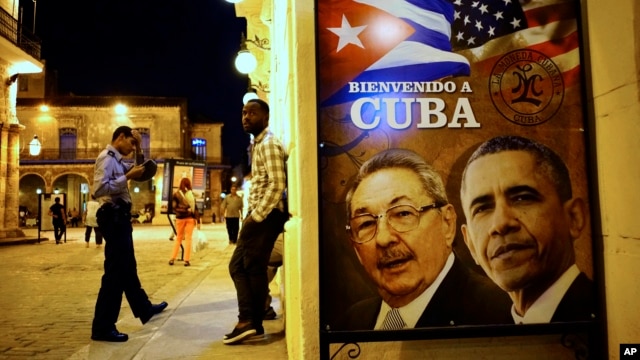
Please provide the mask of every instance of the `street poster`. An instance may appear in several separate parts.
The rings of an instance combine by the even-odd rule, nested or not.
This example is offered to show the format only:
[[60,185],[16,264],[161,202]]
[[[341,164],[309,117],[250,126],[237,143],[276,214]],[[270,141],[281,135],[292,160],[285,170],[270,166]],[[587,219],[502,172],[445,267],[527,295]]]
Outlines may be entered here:
[[497,325],[586,322],[598,319],[592,253],[591,207],[588,157],[588,133],[583,74],[579,0],[317,0],[319,185],[320,207],[320,321],[322,334],[362,331],[389,331],[401,338],[419,328],[491,327]]

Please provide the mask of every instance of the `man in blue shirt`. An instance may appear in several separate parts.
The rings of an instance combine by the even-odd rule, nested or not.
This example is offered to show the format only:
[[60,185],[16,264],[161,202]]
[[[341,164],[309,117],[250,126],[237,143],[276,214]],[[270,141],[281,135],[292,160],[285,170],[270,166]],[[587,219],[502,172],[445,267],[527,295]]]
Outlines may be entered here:
[[134,165],[123,162],[123,157],[137,150],[138,155],[142,153],[140,148],[141,136],[137,131],[122,125],[114,131],[111,144],[102,151],[96,160],[94,172],[93,194],[101,205],[96,216],[105,241],[105,250],[104,273],[95,308],[95,313],[92,326],[92,339],[102,341],[123,342],[128,340],[128,335],[119,332],[115,326],[120,310],[123,292],[134,314],[144,324],[167,307],[166,301],[155,305],[151,303],[138,278],[132,236],[131,213],[131,196],[128,189],[128,180],[140,178],[145,170],[144,165]]

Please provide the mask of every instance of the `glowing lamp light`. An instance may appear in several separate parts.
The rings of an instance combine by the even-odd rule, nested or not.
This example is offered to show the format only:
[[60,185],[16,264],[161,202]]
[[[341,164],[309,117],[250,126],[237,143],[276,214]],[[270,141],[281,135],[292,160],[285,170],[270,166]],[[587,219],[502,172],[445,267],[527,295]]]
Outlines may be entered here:
[[119,115],[124,115],[126,114],[128,110],[126,105],[122,104],[117,104],[114,109],[116,114]]
[[137,185],[134,189],[135,194],[136,193],[139,193],[140,190],[138,186]]
[[225,0],[230,3],[235,3],[233,4],[238,3],[244,0]]
[[36,191],[37,194],[41,194],[42,193],[42,189],[41,188],[37,188]]
[[250,100],[259,98],[257,94],[255,92],[251,91],[248,91],[243,97],[243,104],[245,104],[246,105]]
[[236,58],[235,63],[236,68],[239,72],[244,74],[248,74],[252,72],[256,69],[257,65],[257,60],[255,56],[251,52],[247,50],[240,50]]
[[49,112],[49,106],[45,105],[47,104],[42,104],[39,108],[40,111],[43,112]]
[[36,156],[40,154],[41,146],[41,144],[39,140],[38,139],[37,135],[34,135],[34,136],[30,143],[29,144],[29,152],[31,156]]

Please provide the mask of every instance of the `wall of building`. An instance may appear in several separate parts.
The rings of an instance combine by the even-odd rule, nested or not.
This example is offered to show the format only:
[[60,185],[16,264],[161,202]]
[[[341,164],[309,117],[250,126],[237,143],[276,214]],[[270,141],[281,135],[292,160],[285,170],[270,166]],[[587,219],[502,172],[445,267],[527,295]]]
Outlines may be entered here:
[[19,1],[17,0],[0,0],[0,8],[2,8],[10,14],[11,14],[16,18],[17,18]]
[[46,83],[45,79],[46,73],[42,72],[43,73],[31,74],[27,76],[22,76],[18,78],[18,92],[17,96],[20,98],[32,98],[41,99],[45,97],[45,87]]
[[175,139],[189,136],[181,125],[181,110],[179,106],[131,106],[127,115],[116,115],[113,108],[118,100],[114,98],[112,104],[97,106],[73,106],[49,105],[49,110],[45,112],[41,111],[39,103],[34,105],[17,107],[17,115],[20,122],[26,128],[21,134],[20,142],[26,146],[20,150],[22,155],[27,157],[28,151],[27,145],[36,134],[42,145],[42,155],[36,158],[49,159],[59,159],[59,128],[72,128],[77,130],[77,146],[76,159],[88,159],[95,158],[104,147],[111,142],[111,136],[117,126],[125,125],[134,128],[150,128],[151,152],[151,158],[166,158],[183,156],[180,145]]
[[[640,202],[640,192],[637,187],[640,169],[636,164],[639,160],[640,114],[639,80],[640,76],[640,30],[637,18],[640,10],[636,0],[622,0],[615,2],[582,2],[587,14],[589,59],[593,75],[591,90],[595,117],[595,163],[598,173],[602,234],[596,234],[595,241],[604,244],[603,252],[594,255],[604,259],[607,311],[607,331],[609,358],[618,359],[619,343],[637,343],[640,338],[640,314],[637,310],[637,300],[640,294],[640,268],[637,264],[640,256],[640,225],[635,214]],[[272,72],[271,87],[291,86],[270,97],[274,119],[291,117],[288,125],[283,126],[296,144],[290,148],[289,170],[290,174],[289,184],[294,218],[287,225],[288,237],[285,250],[285,292],[284,296],[287,345],[290,359],[317,359],[319,326],[318,281],[318,202],[312,195],[318,193],[317,170],[314,165],[317,154],[315,128],[315,97],[311,95],[315,87],[315,59],[314,0],[273,0],[274,21],[272,35],[274,53],[287,57],[286,61],[277,62],[277,71]],[[565,347],[567,339],[557,335],[422,341],[373,344],[361,347],[358,358],[395,358],[488,358],[495,359],[530,358],[568,359],[577,357],[574,351]]]
[[[51,193],[56,186],[66,193],[69,205],[82,207],[89,196],[80,192],[80,183],[91,185],[93,173],[93,160],[111,141],[112,134],[117,126],[125,125],[135,128],[150,128],[150,157],[159,161],[158,175],[151,181],[140,183],[134,181],[130,182],[134,211],[143,213],[151,204],[155,204],[153,224],[168,224],[168,219],[160,212],[162,189],[163,159],[189,157],[191,148],[182,149],[182,146],[190,146],[190,139],[194,137],[202,138],[207,141],[207,153],[206,162],[213,166],[209,172],[209,192],[212,199],[210,208],[205,209],[203,222],[207,223],[213,221],[213,214],[218,211],[222,180],[222,148],[221,139],[222,123],[202,124],[189,124],[184,117],[186,110],[174,105],[168,106],[157,105],[129,106],[127,115],[115,115],[113,107],[118,99],[110,103],[108,99],[98,97],[80,99],[102,105],[73,105],[73,97],[65,101],[57,99],[62,105],[50,105],[47,113],[40,110],[40,102],[32,101],[17,107],[17,116],[25,130],[20,134],[21,142],[20,151],[21,159],[30,161],[21,166],[20,205],[26,205],[36,198],[35,207],[31,206],[29,210],[33,212],[37,207],[37,198],[36,191],[39,187],[44,193]],[[85,161],[76,162],[72,161],[64,162],[59,161],[59,128],[74,128],[77,132],[77,142],[76,159]],[[35,134],[42,144],[41,154],[37,156],[28,155],[28,144]],[[162,99],[149,99],[155,103],[162,102]],[[72,105],[64,105],[68,101]],[[121,101],[127,103],[126,98]]]
[[[151,159],[161,159],[182,156],[182,149],[176,140],[176,136],[184,136],[181,121],[182,109],[178,106],[148,106],[130,107],[127,115],[115,115],[113,108],[114,103],[106,106],[61,106],[50,105],[47,113],[40,110],[40,103],[17,107],[17,117],[25,129],[20,135],[20,153],[22,160],[33,160],[21,166],[20,205],[28,205],[39,187],[45,193],[52,193],[56,187],[67,194],[68,207],[82,209],[89,195],[81,192],[81,184],[91,187],[93,178],[93,161],[111,140],[113,132],[117,126],[126,125],[135,128],[150,128],[151,150]],[[160,202],[155,200],[159,193],[151,181],[142,183],[131,181],[130,186],[134,211],[143,212],[148,204],[156,204],[157,208],[153,215],[160,214]],[[76,159],[85,161],[60,162],[59,145],[59,128],[72,128],[77,130]],[[42,145],[41,154],[35,157],[28,154],[28,144],[36,134]],[[159,168],[159,177],[152,182],[162,183],[162,168]],[[37,210],[37,202],[29,210]],[[95,98],[99,104],[103,99]],[[139,192],[133,191],[137,187]]]
[[602,226],[602,241],[604,245],[604,262],[608,324],[609,350],[610,358],[617,359],[619,343],[638,343],[640,339],[640,312],[637,305],[640,297],[640,266],[640,225],[635,214],[640,204],[640,192],[638,188],[640,152],[640,129],[638,121],[640,113],[640,5],[636,0],[621,0],[614,3],[596,2],[587,2],[587,12],[592,80],[592,91],[596,130],[596,150]]
[[[4,52],[8,50],[20,53],[20,50],[4,38],[0,36],[0,164],[0,239],[24,236],[23,232],[19,229],[18,206],[18,182],[19,176],[17,146],[21,127],[17,122],[15,106],[17,87],[16,83],[6,83],[12,74],[13,65],[9,59],[4,58]],[[15,14],[13,3],[4,2],[0,4],[10,14]]]
[[209,163],[222,163],[222,123],[214,123],[212,124],[193,124],[191,127],[191,138],[201,138],[207,140],[207,156],[205,160]]

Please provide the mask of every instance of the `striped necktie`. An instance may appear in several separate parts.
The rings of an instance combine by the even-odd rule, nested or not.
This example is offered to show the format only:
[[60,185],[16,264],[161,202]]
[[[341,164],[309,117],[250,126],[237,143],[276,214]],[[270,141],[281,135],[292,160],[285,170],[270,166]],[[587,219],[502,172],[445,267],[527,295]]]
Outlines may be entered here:
[[398,308],[392,308],[387,314],[383,323],[381,329],[386,330],[396,330],[404,328],[406,324],[403,320],[399,312]]

